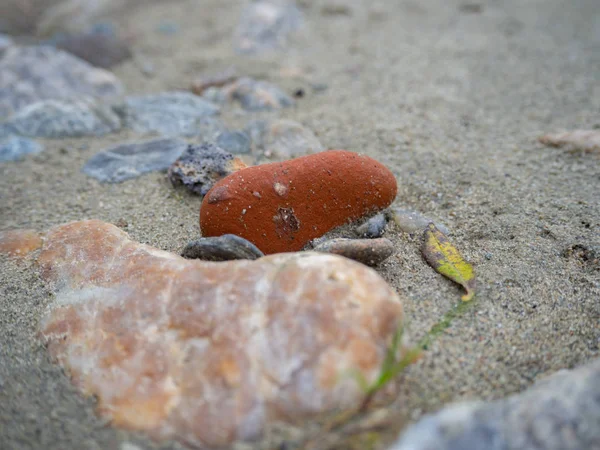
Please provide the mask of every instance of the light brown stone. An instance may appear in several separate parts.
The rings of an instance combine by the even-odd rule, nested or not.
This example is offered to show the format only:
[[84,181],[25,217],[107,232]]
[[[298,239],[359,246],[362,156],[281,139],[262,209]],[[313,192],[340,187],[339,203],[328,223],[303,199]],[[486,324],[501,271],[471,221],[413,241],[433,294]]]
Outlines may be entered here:
[[311,252],[278,254],[251,261],[233,261],[218,263],[190,260],[130,240],[120,228],[96,220],[65,224],[49,231],[39,261],[42,273],[57,292],[56,303],[42,324],[41,333],[53,357],[66,368],[84,393],[96,395],[100,412],[118,426],[145,431],[158,438],[174,438],[191,445],[212,447],[259,438],[267,427],[278,420],[297,424],[309,417],[359,405],[365,395],[352,375],[356,370],[371,382],[377,377],[388,345],[403,316],[400,298],[374,270],[339,256]]
[[35,230],[27,229],[21,230],[9,230],[0,232],[0,253],[12,257],[25,257],[30,253],[38,249],[42,246],[42,237]]

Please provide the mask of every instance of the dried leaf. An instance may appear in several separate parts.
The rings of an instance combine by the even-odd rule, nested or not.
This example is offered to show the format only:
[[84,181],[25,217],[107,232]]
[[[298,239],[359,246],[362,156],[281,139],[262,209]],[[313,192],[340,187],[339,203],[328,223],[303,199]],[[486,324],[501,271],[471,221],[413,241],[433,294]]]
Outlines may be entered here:
[[475,294],[475,277],[473,267],[464,260],[456,248],[449,242],[447,237],[440,231],[436,227],[433,223],[430,223],[424,232],[424,242],[421,250],[427,262],[438,272],[461,285],[466,289],[466,293],[462,298],[463,301],[468,301],[472,299]]
[[539,140],[542,144],[555,147],[565,147],[571,150],[590,152],[595,151],[600,153],[600,130],[574,130],[561,133],[552,134],[548,134],[540,137]]

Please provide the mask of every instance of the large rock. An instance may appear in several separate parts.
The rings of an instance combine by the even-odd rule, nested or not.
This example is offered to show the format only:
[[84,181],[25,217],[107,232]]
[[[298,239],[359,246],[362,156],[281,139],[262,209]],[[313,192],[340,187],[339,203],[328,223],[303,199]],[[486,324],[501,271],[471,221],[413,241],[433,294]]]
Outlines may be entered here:
[[217,236],[225,234],[235,234],[250,241],[266,254],[300,250],[311,240],[321,236],[333,228],[389,206],[397,195],[397,182],[392,172],[379,162],[364,155],[342,150],[332,150],[277,163],[265,164],[242,169],[218,181],[206,195],[200,209],[200,226],[203,236]]
[[374,270],[341,257],[309,252],[268,256],[255,261],[234,261],[219,263],[191,260],[131,241],[123,231],[109,224],[94,220],[67,224],[49,230],[38,260],[43,277],[57,292],[55,304],[41,324],[41,334],[52,356],[66,368],[83,393],[96,396],[100,413],[119,426],[146,431],[156,438],[173,438],[196,447],[216,447],[259,438],[266,428],[278,423],[302,423],[305,419],[358,406],[366,395],[352,374],[361,373],[370,383],[378,376],[387,348],[402,319],[402,305],[397,295]]
[[195,136],[201,134],[204,127],[204,120],[219,113],[219,107],[189,92],[168,92],[158,94],[128,97],[123,105],[119,106],[117,110],[123,117],[126,126],[140,133],[153,133],[168,136]]
[[96,154],[86,162],[82,170],[87,175],[97,179],[102,182],[117,183],[155,171],[166,171],[173,163],[187,149],[188,145],[184,140],[164,138],[147,141],[121,144]]
[[531,389],[503,400],[489,403],[464,403],[452,405],[433,415],[426,417],[406,431],[400,439],[390,450],[583,450],[600,449],[600,358],[586,366],[571,371],[563,370],[535,384]]
[[89,100],[44,100],[26,106],[10,118],[6,125],[9,130],[17,134],[33,137],[56,138],[94,136],[99,136],[118,131],[121,127],[120,119],[110,108],[98,105]]
[[96,68],[64,51],[49,47],[42,46],[22,47],[12,46],[7,49],[0,61],[0,118],[7,116],[30,104],[46,99],[80,99],[84,97],[111,99],[121,94],[123,89],[119,80],[111,73],[102,69]]

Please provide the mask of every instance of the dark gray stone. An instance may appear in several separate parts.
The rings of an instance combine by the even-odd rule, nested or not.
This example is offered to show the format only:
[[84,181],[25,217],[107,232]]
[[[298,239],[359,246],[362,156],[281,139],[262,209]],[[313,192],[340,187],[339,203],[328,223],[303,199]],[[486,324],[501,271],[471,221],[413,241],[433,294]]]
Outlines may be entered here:
[[211,143],[205,143],[201,145],[189,145],[185,151],[177,161],[173,163],[169,170],[168,175],[171,182],[174,186],[184,186],[190,191],[195,194],[204,195],[208,192],[215,182],[239,169],[246,167],[243,162],[221,148]]
[[140,133],[154,133],[166,136],[197,136],[201,131],[203,119],[219,113],[219,108],[206,100],[188,92],[169,92],[160,94],[128,97],[124,104],[115,108],[118,113],[123,117],[124,125]]
[[123,90],[121,83],[112,73],[93,66],[66,52],[52,47],[44,46],[24,47],[12,46],[7,49],[0,61],[0,118],[8,116],[26,106],[47,99],[74,99],[91,98],[112,99],[120,95]]
[[185,141],[177,139],[157,139],[155,140],[119,145],[97,154],[88,160],[82,169],[84,173],[103,182],[112,183],[118,183],[129,179],[138,177],[149,172],[167,170],[172,163],[184,152],[188,145]]
[[241,259],[254,260],[265,255],[251,242],[241,237],[231,234],[226,234],[218,237],[207,237],[201,238],[188,244],[182,252],[182,256],[189,259],[199,259],[209,261],[224,261]]
[[251,149],[251,144],[249,136],[245,132],[239,131],[225,131],[220,134],[217,139],[216,142],[217,145],[227,151],[234,154],[245,154],[250,153]]
[[343,256],[357,261],[369,266],[377,266],[395,253],[395,249],[393,244],[388,238],[368,239],[359,239],[335,238],[318,243],[313,250],[319,252],[331,253]]
[[242,14],[234,35],[234,45],[235,51],[241,54],[252,54],[284,47],[290,33],[298,29],[302,21],[302,15],[300,11],[292,0],[261,0],[252,3],[242,10]]
[[600,449],[600,358],[576,370],[562,370],[540,381],[523,393],[490,403],[473,402],[452,405],[435,414],[427,416],[407,430],[390,450],[581,450]]
[[356,230],[359,236],[363,237],[372,238],[378,238],[382,236],[385,230],[386,224],[387,226],[387,221],[384,214],[380,213],[371,218],[363,224],[359,226]]
[[0,135],[0,162],[22,160],[25,155],[38,153],[42,151],[43,147],[38,143],[30,139],[15,136],[1,137]]
[[99,136],[118,131],[121,127],[120,119],[110,108],[97,105],[92,100],[46,100],[28,105],[12,116],[6,124],[9,130],[17,134],[33,137],[56,138],[93,136]]

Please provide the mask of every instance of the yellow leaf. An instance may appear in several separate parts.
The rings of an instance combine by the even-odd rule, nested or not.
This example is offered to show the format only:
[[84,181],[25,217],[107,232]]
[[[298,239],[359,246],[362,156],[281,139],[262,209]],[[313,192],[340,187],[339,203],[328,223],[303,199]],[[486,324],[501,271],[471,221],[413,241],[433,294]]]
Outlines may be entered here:
[[429,264],[438,272],[466,288],[466,293],[462,298],[463,301],[468,301],[472,299],[475,294],[475,277],[473,267],[464,260],[456,248],[451,244],[446,236],[440,231],[436,227],[433,223],[430,223],[424,232],[424,241],[421,250],[424,257]]

